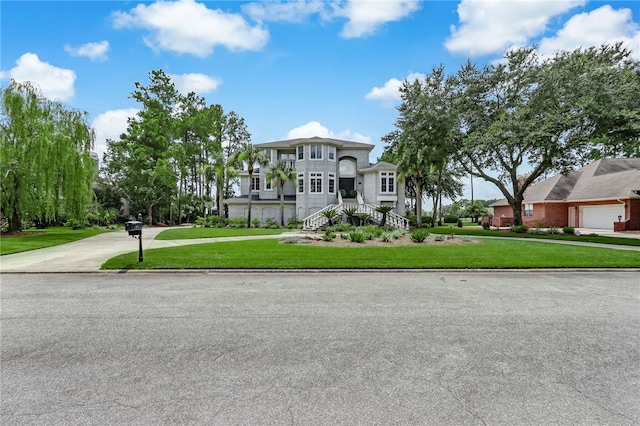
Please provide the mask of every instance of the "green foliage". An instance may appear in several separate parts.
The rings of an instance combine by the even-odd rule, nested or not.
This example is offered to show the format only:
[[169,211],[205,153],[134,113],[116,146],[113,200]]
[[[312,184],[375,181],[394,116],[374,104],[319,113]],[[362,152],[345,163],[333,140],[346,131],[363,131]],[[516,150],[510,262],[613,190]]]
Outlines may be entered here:
[[459,219],[458,216],[454,215],[446,215],[445,217],[444,215],[443,222],[446,223],[457,223]]
[[76,219],[69,219],[65,224],[65,226],[72,229],[73,230],[78,230],[86,228],[87,223]]
[[332,241],[336,238],[336,234],[335,233],[328,230],[322,235],[322,238],[323,240],[328,242]]
[[284,226],[284,185],[289,181],[295,181],[297,177],[297,173],[295,169],[291,168],[287,162],[283,161],[278,161],[274,167],[265,174],[265,179],[273,181],[276,181],[279,189],[280,197],[280,210],[281,226]]
[[18,83],[12,80],[6,88],[0,90],[0,176],[0,210],[8,222],[8,231],[20,231],[24,220],[47,223],[63,217],[85,222],[93,196],[91,185],[96,176],[97,165],[90,155],[95,136],[88,123],[86,114],[69,108],[59,102],[46,99],[31,83]]
[[228,218],[227,221],[227,226],[231,228],[246,228],[247,226],[247,217],[243,216],[239,217]]
[[361,243],[365,241],[366,237],[365,233],[361,231],[357,230],[349,233],[349,240],[356,243]]
[[548,233],[552,235],[556,235],[560,234],[560,230],[556,227],[550,227],[548,231]]
[[334,218],[338,215],[337,211],[334,209],[330,209],[322,212],[323,215],[327,220],[330,227],[333,223]]
[[489,230],[491,225],[490,224],[489,222],[485,222],[482,224],[482,228],[485,230]]
[[512,232],[520,234],[527,233],[529,227],[525,225],[514,225],[510,227],[511,232]]
[[392,211],[394,207],[390,206],[382,205],[375,208],[376,211],[382,214],[382,219],[380,223],[380,227],[384,227],[386,224],[387,217],[388,213]]
[[260,227],[261,223],[261,222],[260,218],[253,218],[251,221],[251,226],[255,228],[256,228]]
[[340,222],[328,228],[329,229],[335,232],[349,232],[355,230],[356,228],[355,226],[344,222]]
[[394,239],[392,234],[389,232],[383,232],[380,237],[383,242],[389,242],[393,240]]
[[562,228],[562,233],[568,235],[574,235],[575,233],[575,229],[572,227],[567,226]]
[[263,227],[267,229],[277,229],[280,227],[279,226],[277,222],[274,218],[270,217],[267,217],[264,222],[264,223]]
[[412,241],[417,243],[421,243],[429,236],[429,232],[427,230],[423,229],[417,229],[413,231],[412,232],[410,236],[410,237]]
[[464,226],[463,223],[464,222],[460,219],[458,219],[457,224],[458,227],[461,228]]
[[[424,215],[423,215],[421,220],[422,226],[423,227],[431,227],[432,222],[432,218],[430,216]],[[417,219],[415,215],[407,215],[406,217],[409,221],[411,227],[418,227],[418,223]]]
[[[269,164],[270,160],[266,155],[263,149],[257,147],[249,143],[245,143],[239,156],[240,160],[247,164],[247,168],[249,176],[249,183],[251,183],[255,164],[262,166]],[[249,189],[248,200],[248,224],[250,225],[254,223],[251,219],[252,191]],[[255,224],[254,227],[259,226],[260,222],[259,220],[256,226]]]
[[287,229],[298,229],[302,228],[304,222],[303,220],[299,220],[295,217],[292,217],[288,219],[287,224]]

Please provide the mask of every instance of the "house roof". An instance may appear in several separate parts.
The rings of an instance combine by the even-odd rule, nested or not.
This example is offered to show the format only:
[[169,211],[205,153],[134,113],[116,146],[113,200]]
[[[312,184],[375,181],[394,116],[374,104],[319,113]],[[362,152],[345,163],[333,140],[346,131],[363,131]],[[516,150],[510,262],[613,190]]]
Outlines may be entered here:
[[[567,175],[557,175],[531,186],[524,192],[524,203],[602,200],[610,200],[634,198],[640,198],[640,194],[633,191],[640,191],[640,158],[621,158],[617,159],[601,159]],[[494,203],[493,206],[508,205],[505,198]]]
[[388,170],[393,171],[397,170],[397,166],[387,162],[381,161],[367,168],[361,169],[360,173],[364,173]]
[[316,136],[311,138],[300,138],[285,140],[262,143],[255,145],[264,148],[293,148],[299,145],[310,144],[330,144],[343,149],[363,149],[372,150],[375,146],[375,145],[352,141],[342,140],[330,138],[324,138]]

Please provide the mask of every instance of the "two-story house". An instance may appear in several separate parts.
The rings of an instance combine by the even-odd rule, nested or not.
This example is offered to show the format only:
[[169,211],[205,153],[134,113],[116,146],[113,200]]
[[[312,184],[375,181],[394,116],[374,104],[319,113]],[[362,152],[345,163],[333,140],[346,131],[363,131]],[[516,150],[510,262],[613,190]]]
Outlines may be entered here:
[[408,228],[408,221],[402,216],[405,206],[405,190],[403,182],[399,182],[395,165],[383,162],[371,164],[368,157],[375,145],[337,139],[314,137],[271,142],[255,145],[262,148],[270,160],[268,165],[255,169],[250,182],[248,171],[240,171],[240,196],[224,200],[228,207],[229,217],[248,216],[248,193],[252,192],[252,218],[260,218],[263,223],[269,217],[280,223],[280,197],[278,183],[267,180],[265,176],[278,161],[286,161],[296,172],[296,179],[284,184],[284,223],[292,218],[303,219],[305,229],[315,229],[327,223],[323,211],[333,209],[339,214],[343,214],[346,209],[355,208],[359,214],[367,214],[376,222],[382,215],[374,209],[384,204],[394,208],[388,215],[387,222],[390,226]]

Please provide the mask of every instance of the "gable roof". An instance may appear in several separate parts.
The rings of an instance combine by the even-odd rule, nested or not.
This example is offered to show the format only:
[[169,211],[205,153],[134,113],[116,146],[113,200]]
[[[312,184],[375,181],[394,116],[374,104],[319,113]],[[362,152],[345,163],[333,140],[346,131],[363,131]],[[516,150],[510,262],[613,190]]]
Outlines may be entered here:
[[328,138],[324,138],[316,136],[309,138],[300,138],[285,140],[262,143],[255,145],[264,148],[293,148],[299,145],[310,144],[329,144],[344,149],[365,149],[371,151],[375,146],[375,145],[359,142]]
[[[529,187],[525,192],[523,202],[529,203],[607,200],[611,200],[631,198],[640,198],[640,194],[634,191],[640,192],[640,158],[616,158],[614,159],[601,159],[567,175],[558,175],[540,182]],[[493,204],[494,206],[507,205],[506,199],[502,199]]]
[[387,162],[381,161],[373,165],[370,165],[370,167],[366,168],[360,170],[361,173],[368,173],[377,171],[381,171],[388,170],[393,171],[397,170],[397,166]]

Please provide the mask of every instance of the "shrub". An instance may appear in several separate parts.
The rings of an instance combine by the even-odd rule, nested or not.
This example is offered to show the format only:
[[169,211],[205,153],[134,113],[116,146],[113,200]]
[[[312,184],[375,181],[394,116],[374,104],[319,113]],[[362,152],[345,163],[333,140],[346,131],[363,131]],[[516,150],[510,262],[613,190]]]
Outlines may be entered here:
[[489,230],[490,228],[490,223],[488,222],[486,222],[482,224],[482,228],[485,230]]
[[548,234],[556,235],[560,233],[560,230],[556,227],[550,227],[548,231],[550,233]]
[[461,219],[458,219],[457,224],[458,227],[461,228],[463,227],[463,223]]
[[277,229],[280,227],[275,219],[276,218],[269,217],[267,219],[266,217],[264,224],[264,228],[269,229]]
[[[430,216],[426,215],[422,215],[422,226],[425,227],[431,227],[432,222],[432,218]],[[409,220],[411,228],[412,227],[417,227],[417,219],[416,215],[408,215],[405,217]]]
[[411,233],[410,237],[413,242],[420,243],[424,241],[429,235],[429,232],[423,229],[416,229]]
[[290,229],[297,229],[302,228],[303,224],[303,220],[299,220],[295,217],[291,217],[293,218],[289,218],[287,222],[287,228]]
[[329,242],[336,238],[336,234],[332,232],[327,230],[323,235],[322,238],[324,241],[328,241]]
[[445,223],[458,223],[459,217],[456,215],[448,214],[444,216],[443,221]]
[[380,237],[383,242],[390,242],[393,238],[392,233],[388,232],[383,232]]
[[440,235],[438,235],[435,237],[435,241],[440,241],[438,242],[444,241],[444,236]]
[[246,228],[247,224],[247,219],[249,219],[245,216],[241,216],[243,217],[237,217],[229,218],[227,222],[227,226],[231,228]]
[[349,232],[355,230],[355,226],[345,222],[341,222],[329,228],[335,231],[340,232]]
[[380,237],[384,231],[384,229],[378,227],[373,225],[368,225],[370,226],[363,227],[361,230],[366,233],[372,234],[375,237]]
[[515,226],[511,226],[511,232],[518,233],[523,234],[521,233],[526,233],[529,228],[525,225],[513,225]]
[[391,235],[393,239],[397,239],[405,235],[406,233],[407,232],[403,229],[397,229],[393,231],[392,230]]
[[260,218],[253,218],[251,221],[251,226],[254,228],[256,228],[260,227],[261,223],[261,222]]
[[195,223],[196,226],[204,226],[205,224],[206,219],[204,217],[198,216],[194,223]]
[[73,230],[79,230],[84,228],[85,226],[85,224],[79,220],[75,219],[69,219],[65,224],[66,227],[70,227]]
[[569,235],[574,235],[575,233],[575,229],[572,227],[566,226],[568,227],[563,227],[562,230],[563,233]]
[[357,243],[361,243],[365,241],[365,235],[363,232],[359,231],[351,231],[353,232],[349,233],[349,237],[350,241]]

